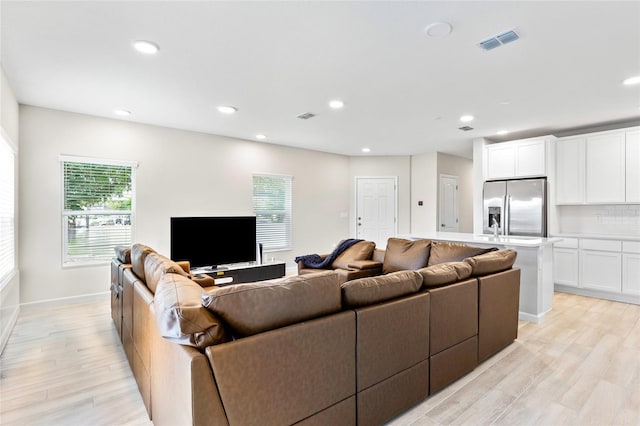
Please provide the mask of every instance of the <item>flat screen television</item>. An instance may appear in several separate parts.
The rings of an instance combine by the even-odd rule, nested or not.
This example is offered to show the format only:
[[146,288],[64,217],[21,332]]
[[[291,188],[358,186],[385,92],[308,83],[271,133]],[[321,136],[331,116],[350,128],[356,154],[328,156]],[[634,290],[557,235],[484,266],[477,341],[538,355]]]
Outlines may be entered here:
[[256,216],[234,216],[232,217],[171,217],[171,242],[170,240],[171,259],[177,261],[188,260],[192,268],[210,267],[214,268],[229,264],[251,262],[256,260]]

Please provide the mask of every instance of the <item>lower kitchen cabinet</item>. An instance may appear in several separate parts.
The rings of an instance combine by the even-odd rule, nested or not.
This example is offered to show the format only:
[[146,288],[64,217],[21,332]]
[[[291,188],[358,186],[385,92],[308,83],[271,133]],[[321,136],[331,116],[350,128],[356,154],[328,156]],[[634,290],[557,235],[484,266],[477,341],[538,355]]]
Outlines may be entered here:
[[635,295],[640,295],[640,242],[623,242],[622,267],[622,292],[626,294]]
[[554,283],[559,291],[564,291],[632,303],[640,304],[640,242],[582,238],[563,238],[562,242],[554,244],[553,259]]
[[582,287],[606,291],[621,292],[621,266],[622,258],[621,253],[616,253],[604,251],[586,250],[581,250],[580,254],[581,274],[582,279],[581,281]]
[[578,240],[573,238],[564,238],[563,240],[555,244],[554,243],[553,256],[553,265],[554,283],[559,284],[576,287],[579,287],[579,278],[578,273],[579,269]]

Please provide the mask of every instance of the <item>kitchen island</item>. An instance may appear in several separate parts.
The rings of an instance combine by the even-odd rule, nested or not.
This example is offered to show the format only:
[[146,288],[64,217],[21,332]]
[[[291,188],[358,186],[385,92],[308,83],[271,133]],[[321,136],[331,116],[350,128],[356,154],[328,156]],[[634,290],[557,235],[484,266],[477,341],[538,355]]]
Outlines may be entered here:
[[514,267],[521,268],[519,320],[537,323],[543,320],[545,314],[551,310],[554,289],[553,274],[553,243],[559,242],[562,238],[543,238],[535,237],[478,235],[467,233],[440,232],[399,235],[403,238],[414,239],[426,239],[464,243],[481,247],[489,247],[508,248],[516,250],[518,254]]

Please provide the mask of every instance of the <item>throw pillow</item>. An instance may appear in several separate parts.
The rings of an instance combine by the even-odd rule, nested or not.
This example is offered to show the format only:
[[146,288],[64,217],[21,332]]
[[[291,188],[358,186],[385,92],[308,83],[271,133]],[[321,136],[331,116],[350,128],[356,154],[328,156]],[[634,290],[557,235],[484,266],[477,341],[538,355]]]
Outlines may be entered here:
[[489,248],[474,247],[463,243],[442,241],[433,241],[427,267],[441,263],[462,261],[466,258],[497,250],[495,247]]
[[371,259],[371,257],[375,248],[375,242],[371,241],[360,241],[347,249],[335,259],[332,265],[332,268],[349,269],[349,263],[356,261]]
[[345,282],[342,286],[342,297],[344,305],[350,307],[356,307],[365,306],[400,297],[409,294],[418,292],[422,284],[422,277],[418,272],[409,270],[404,270],[377,277],[368,277]]
[[431,240],[417,240],[413,241],[399,238],[388,238],[383,264],[383,274],[405,270],[416,270],[425,267],[429,258]]
[[461,281],[467,278],[471,275],[472,269],[468,263],[464,262],[451,262],[434,265],[417,270],[423,276],[423,286],[427,288],[440,286]]
[[232,285],[219,288],[203,294],[202,304],[225,322],[236,337],[248,336],[337,312],[341,310],[339,276],[331,271],[291,277],[274,281]]
[[477,276],[486,275],[506,270],[512,268],[517,256],[517,252],[511,249],[505,249],[467,258],[464,261],[472,267],[472,276]]

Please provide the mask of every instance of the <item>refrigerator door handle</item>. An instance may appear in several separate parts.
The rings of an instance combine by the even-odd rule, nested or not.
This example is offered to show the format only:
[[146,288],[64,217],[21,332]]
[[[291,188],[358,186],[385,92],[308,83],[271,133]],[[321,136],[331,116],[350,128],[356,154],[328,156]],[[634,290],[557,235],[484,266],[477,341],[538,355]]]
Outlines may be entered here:
[[505,194],[505,225],[503,229],[503,234],[506,235],[510,235],[510,210],[511,196],[507,194],[506,196]]

